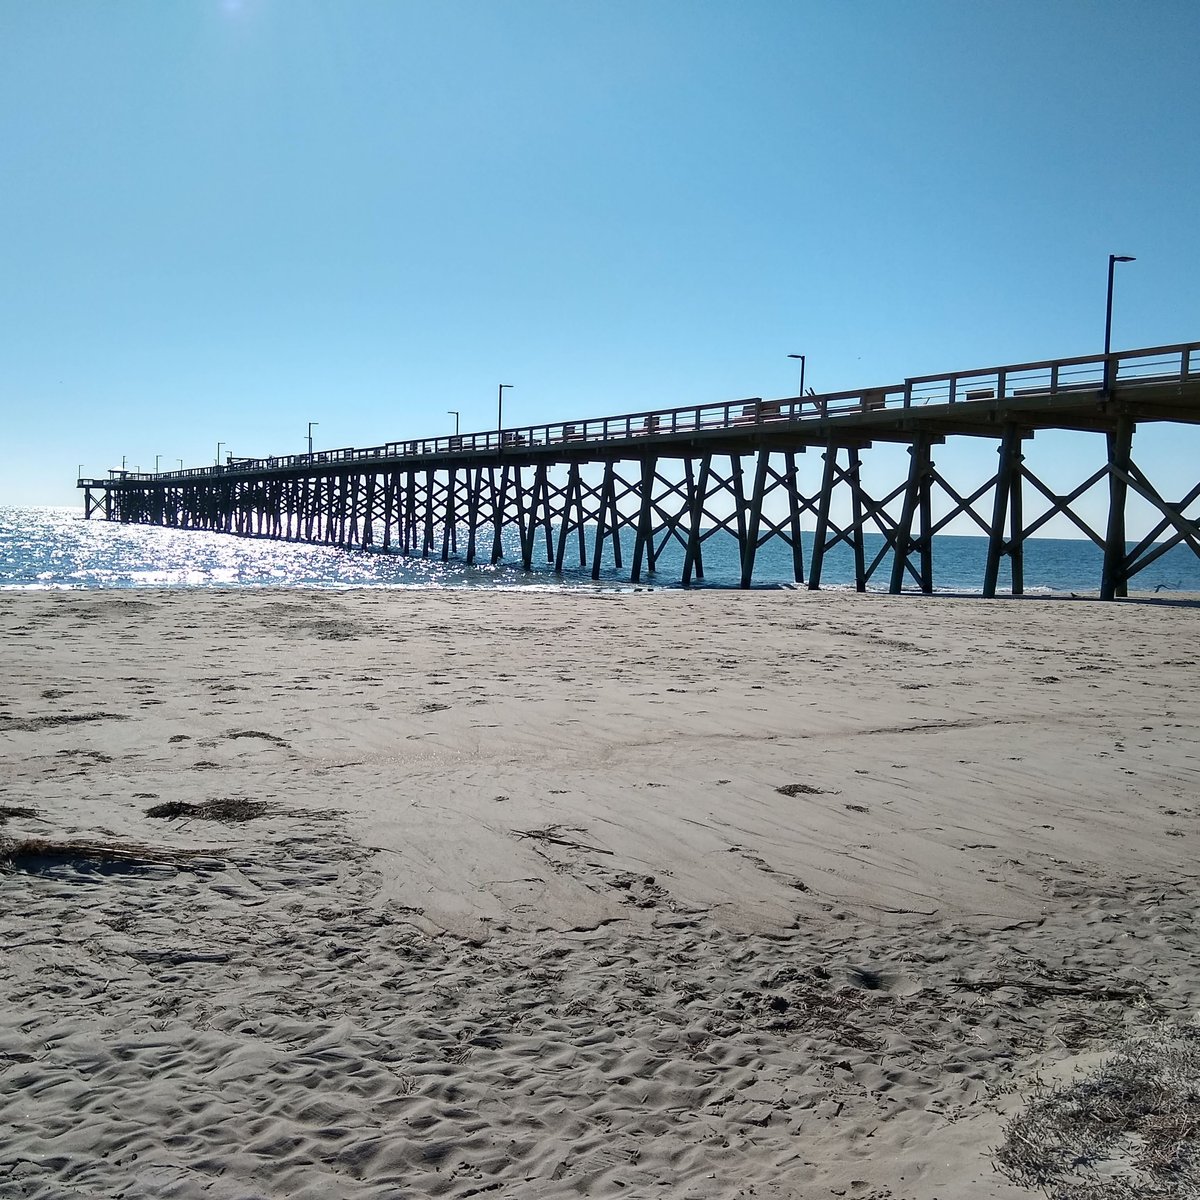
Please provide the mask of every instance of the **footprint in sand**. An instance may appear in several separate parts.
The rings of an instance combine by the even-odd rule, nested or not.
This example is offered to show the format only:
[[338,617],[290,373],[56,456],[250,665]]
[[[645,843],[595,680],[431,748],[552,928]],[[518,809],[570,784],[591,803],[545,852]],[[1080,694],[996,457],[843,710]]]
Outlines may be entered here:
[[848,965],[845,969],[846,980],[849,986],[861,991],[883,993],[894,996],[908,996],[920,991],[922,986],[918,981],[909,976],[890,968],[877,969],[873,967]]

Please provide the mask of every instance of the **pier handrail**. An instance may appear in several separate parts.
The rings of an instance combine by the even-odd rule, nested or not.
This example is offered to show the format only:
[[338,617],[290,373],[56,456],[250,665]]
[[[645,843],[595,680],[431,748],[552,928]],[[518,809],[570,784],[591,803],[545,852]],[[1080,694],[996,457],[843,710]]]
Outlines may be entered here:
[[117,483],[223,477],[325,465],[510,450],[549,445],[596,446],[639,438],[726,430],[743,434],[747,428],[940,404],[963,405],[1111,387],[1119,379],[1123,385],[1170,383],[1200,375],[1200,341],[1139,349],[1013,364],[906,378],[903,383],[771,400],[759,397],[636,412],[614,416],[579,419],[428,438],[402,439],[367,448],[348,447],[301,454],[236,459],[227,464],[153,473],[111,469],[107,480],[78,478],[77,486],[110,486]]
[[[1123,374],[1123,382],[1168,382],[1174,379],[1183,380],[1198,373],[1200,362],[1195,361],[1200,343],[1191,342],[1110,353],[1027,362],[906,378],[906,407],[937,402],[952,404],[1022,395],[1056,395],[1063,391],[1104,388],[1106,381],[1109,387]],[[1178,370],[1161,370],[1177,360]]]

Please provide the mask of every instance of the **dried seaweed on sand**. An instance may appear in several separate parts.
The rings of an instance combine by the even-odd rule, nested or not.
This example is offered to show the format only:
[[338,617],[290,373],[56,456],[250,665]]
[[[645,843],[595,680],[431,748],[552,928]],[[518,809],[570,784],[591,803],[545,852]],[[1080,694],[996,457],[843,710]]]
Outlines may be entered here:
[[119,845],[111,843],[87,840],[73,841],[43,838],[0,839],[0,868],[33,869],[50,865],[83,865],[96,867],[113,866],[132,868],[158,866],[182,866],[192,864],[201,857],[211,860],[211,852],[134,844]]
[[146,815],[153,818],[191,818],[224,822],[244,822],[268,815],[272,811],[270,805],[263,802],[234,797],[212,800],[197,804],[181,801],[169,801],[146,809]]
[[1102,1066],[1081,1078],[1054,1088],[1038,1087],[1028,1107],[1005,1127],[1006,1139],[996,1156],[1002,1170],[1017,1183],[1040,1188],[1053,1200],[1171,1200],[1200,1196],[1200,1028],[1163,1026],[1149,1036],[1121,1043]]
[[33,809],[20,806],[0,805],[0,825],[5,824],[9,818],[15,817],[36,818],[37,814]]

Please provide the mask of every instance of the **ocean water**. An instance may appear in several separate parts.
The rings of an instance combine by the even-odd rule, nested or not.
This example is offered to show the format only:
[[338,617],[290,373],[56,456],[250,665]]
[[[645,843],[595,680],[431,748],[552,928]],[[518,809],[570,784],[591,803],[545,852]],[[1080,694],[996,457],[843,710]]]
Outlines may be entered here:
[[[630,589],[631,536],[624,543],[624,569],[614,568],[611,552],[606,553],[599,581],[592,581],[590,567],[579,568],[577,543],[573,537],[563,573],[557,575],[546,562],[544,539],[532,571],[521,570],[516,534],[506,537],[504,562],[467,566],[463,561],[338,548],[84,519],[80,509],[0,507],[0,588],[274,587],[541,588]],[[1090,540],[1028,539],[1025,549],[1025,594],[1088,593],[1098,591],[1102,554]],[[940,535],[934,541],[934,590],[968,594],[981,592],[987,543],[984,537]],[[1131,592],[1200,592],[1200,559],[1185,546],[1174,547],[1131,582]],[[740,575],[736,540],[720,531],[704,543],[705,587],[737,587]],[[793,578],[790,548],[777,538],[761,546],[755,565],[754,586],[788,586]],[[848,547],[838,546],[826,555],[822,581],[823,589],[853,588],[853,563]],[[643,575],[642,586],[680,587],[683,551],[676,543],[661,553],[655,575]],[[886,591],[891,577],[886,559],[872,581],[871,590]],[[867,542],[868,564],[883,541],[876,535]],[[811,561],[812,533],[804,537],[805,568]],[[1007,563],[1002,565],[1000,589],[1008,587]],[[917,590],[909,577],[905,589]]]

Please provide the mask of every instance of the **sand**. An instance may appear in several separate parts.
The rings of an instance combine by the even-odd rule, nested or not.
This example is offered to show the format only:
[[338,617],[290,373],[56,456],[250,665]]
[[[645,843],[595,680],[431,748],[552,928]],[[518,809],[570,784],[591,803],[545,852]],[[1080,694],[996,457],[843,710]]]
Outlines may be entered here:
[[[1198,1007],[1196,665],[1200,610],[1189,605],[756,593],[317,592],[237,591],[1,594],[0,801],[0,837],[121,847],[120,862],[51,853],[0,867],[0,1197],[109,1197],[850,1197],[875,1200],[1029,1196],[995,1169],[992,1153],[1039,1072],[1066,1072],[1159,1020],[1192,1021]],[[256,816],[241,822],[147,815],[157,804],[233,801]]]

